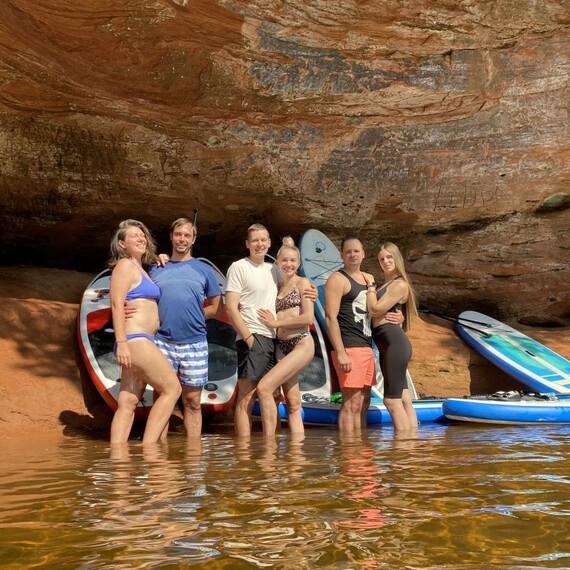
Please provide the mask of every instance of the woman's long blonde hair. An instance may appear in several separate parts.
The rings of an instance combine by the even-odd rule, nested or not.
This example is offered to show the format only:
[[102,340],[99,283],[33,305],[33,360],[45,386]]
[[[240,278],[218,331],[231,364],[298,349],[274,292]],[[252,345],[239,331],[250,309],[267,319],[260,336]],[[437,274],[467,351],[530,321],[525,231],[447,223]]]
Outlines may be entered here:
[[418,316],[416,300],[416,295],[407,273],[403,257],[398,247],[393,242],[386,242],[380,246],[379,251],[386,250],[391,254],[394,260],[397,275],[403,279],[407,283],[409,291],[407,301],[403,307],[403,312],[405,319],[403,326],[404,330],[406,331],[410,330],[412,318]]
[[144,234],[147,242],[146,249],[141,260],[142,266],[147,267],[156,261],[156,243],[150,232],[142,222],[132,219],[128,219],[121,222],[115,232],[111,241],[108,268],[113,269],[120,259],[130,257],[123,247],[119,246],[119,241],[124,241],[128,230],[132,227],[139,228]]

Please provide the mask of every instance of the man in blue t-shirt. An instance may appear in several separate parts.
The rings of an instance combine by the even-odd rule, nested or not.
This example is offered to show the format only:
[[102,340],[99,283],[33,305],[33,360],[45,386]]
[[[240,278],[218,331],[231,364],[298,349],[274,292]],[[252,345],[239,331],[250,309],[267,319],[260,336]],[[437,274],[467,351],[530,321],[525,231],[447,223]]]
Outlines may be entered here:
[[[152,266],[149,273],[160,289],[161,295],[158,306],[159,310],[160,327],[156,335],[155,342],[177,373],[182,386],[182,399],[184,410],[184,424],[188,437],[200,437],[202,426],[201,400],[202,388],[208,381],[208,345],[206,337],[206,319],[215,317],[220,306],[221,291],[213,270],[206,264],[192,257],[191,252],[197,233],[192,221],[186,218],[179,218],[172,223],[170,235],[172,246],[172,256],[164,266]],[[208,304],[203,306],[207,298]]]

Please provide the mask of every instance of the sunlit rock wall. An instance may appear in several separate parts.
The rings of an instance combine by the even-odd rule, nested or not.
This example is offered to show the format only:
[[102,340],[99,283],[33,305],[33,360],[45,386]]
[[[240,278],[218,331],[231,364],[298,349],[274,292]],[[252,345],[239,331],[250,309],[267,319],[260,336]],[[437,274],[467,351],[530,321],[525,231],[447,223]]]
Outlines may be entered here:
[[244,253],[243,240],[247,226],[256,220],[268,224],[275,241],[289,232],[296,238],[307,228],[317,227],[336,239],[347,233],[360,234],[368,252],[366,268],[378,272],[373,259],[379,243],[390,238],[403,248],[423,306],[451,312],[474,307],[535,322],[570,323],[570,152],[569,138],[570,12],[564,0],[512,0],[445,2],[438,0],[391,1],[153,0],[4,0],[0,4],[0,251],[6,263],[18,262],[96,270],[103,265],[112,228],[124,217],[140,218],[154,230],[163,249],[168,248],[168,227],[173,218],[199,210],[198,254],[210,256],[222,266]]

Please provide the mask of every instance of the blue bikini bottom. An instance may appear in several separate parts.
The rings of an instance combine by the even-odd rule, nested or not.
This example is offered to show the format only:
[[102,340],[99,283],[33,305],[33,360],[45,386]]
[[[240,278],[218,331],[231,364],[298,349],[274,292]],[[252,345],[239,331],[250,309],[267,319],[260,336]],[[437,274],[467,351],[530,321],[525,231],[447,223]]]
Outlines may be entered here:
[[[134,333],[130,334],[127,334],[126,337],[127,342],[134,339],[139,338],[145,338],[147,339],[154,344],[155,340],[155,337],[146,333]],[[113,353],[116,353],[117,343],[115,342],[113,346]]]

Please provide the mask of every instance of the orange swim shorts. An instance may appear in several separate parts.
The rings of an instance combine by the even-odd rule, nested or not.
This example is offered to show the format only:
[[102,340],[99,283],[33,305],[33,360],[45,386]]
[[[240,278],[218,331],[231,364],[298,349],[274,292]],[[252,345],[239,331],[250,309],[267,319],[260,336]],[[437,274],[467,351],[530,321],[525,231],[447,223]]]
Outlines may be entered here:
[[349,347],[346,351],[352,363],[350,372],[341,371],[339,366],[336,351],[332,351],[331,355],[334,367],[336,371],[339,382],[341,388],[361,388],[369,386],[373,386],[376,382],[374,353],[371,347]]

